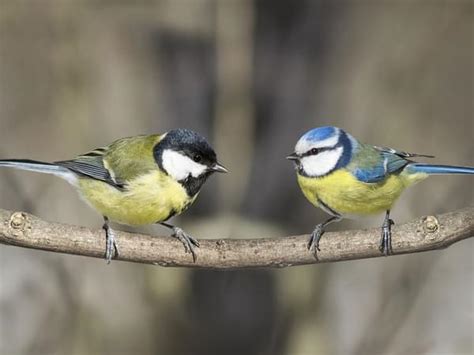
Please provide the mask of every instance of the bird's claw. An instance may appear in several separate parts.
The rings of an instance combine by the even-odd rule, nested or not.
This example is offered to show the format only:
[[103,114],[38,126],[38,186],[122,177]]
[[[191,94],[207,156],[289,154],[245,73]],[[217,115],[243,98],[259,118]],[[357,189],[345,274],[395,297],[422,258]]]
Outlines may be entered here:
[[200,245],[198,241],[189,235],[182,229],[178,227],[174,227],[172,236],[178,239],[183,245],[186,253],[191,253],[193,258],[193,262],[196,262],[197,257],[195,251],[195,247],[199,247]]
[[324,233],[324,228],[323,224],[318,224],[313,231],[309,240],[308,245],[307,247],[309,251],[311,251],[316,259],[317,260],[318,259],[317,254],[318,250],[320,252],[319,243],[321,237]]
[[391,219],[386,219],[383,224],[382,226],[381,237],[379,248],[380,252],[386,256],[390,255],[393,253],[391,240],[391,226],[394,225],[394,221]]
[[105,259],[108,265],[109,264],[113,258],[118,258],[119,254],[118,248],[115,239],[115,235],[114,230],[107,226],[103,226],[106,232],[106,246]]

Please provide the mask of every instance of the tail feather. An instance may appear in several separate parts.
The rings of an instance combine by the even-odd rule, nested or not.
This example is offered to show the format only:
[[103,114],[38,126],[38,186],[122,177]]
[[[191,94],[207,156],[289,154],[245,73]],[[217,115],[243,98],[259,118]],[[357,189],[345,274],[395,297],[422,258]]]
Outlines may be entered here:
[[409,172],[414,173],[438,174],[474,174],[474,167],[449,166],[447,165],[437,165],[417,163],[408,164],[407,168]]
[[7,160],[0,160],[0,167],[9,167],[17,169],[35,172],[50,174],[60,177],[64,179],[73,184],[75,184],[77,179],[74,173],[68,169],[54,164],[43,162],[31,160],[23,159],[11,159]]

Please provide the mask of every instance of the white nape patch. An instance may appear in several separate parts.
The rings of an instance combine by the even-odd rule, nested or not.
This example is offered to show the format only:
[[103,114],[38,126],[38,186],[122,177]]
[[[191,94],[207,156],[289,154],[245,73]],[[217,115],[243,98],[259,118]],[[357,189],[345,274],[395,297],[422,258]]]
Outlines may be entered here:
[[304,171],[308,176],[315,177],[322,176],[328,173],[335,168],[338,162],[342,155],[343,151],[343,147],[339,147],[332,150],[323,151],[318,154],[314,155],[306,156],[301,159],[301,164]]
[[317,141],[312,141],[307,139],[303,136],[297,143],[295,148],[295,152],[299,155],[301,155],[313,148],[323,148],[332,147],[336,145],[339,141],[340,135],[340,130],[336,128],[335,134],[330,137],[323,140]]
[[206,172],[207,168],[205,165],[195,162],[190,158],[178,152],[169,149],[163,150],[162,161],[163,167],[168,174],[178,181],[186,179],[190,175],[196,178],[200,176]]

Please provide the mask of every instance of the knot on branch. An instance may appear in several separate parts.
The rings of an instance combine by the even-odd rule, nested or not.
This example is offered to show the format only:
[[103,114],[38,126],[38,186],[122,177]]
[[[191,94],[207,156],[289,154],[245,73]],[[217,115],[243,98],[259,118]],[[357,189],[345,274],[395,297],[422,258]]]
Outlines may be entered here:
[[26,213],[22,212],[14,212],[10,217],[9,221],[8,223],[11,235],[15,237],[26,236],[29,230],[31,230],[31,225],[29,222],[28,216]]
[[[432,234],[438,231],[439,227],[439,223],[438,219],[434,216],[427,216],[423,218],[424,228],[425,232],[429,234]],[[433,238],[435,237],[430,237]]]

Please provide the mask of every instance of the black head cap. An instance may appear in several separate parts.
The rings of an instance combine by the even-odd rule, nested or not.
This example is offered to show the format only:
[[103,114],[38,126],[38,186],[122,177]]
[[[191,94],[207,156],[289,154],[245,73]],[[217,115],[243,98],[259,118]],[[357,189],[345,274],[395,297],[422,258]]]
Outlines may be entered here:
[[195,162],[206,167],[204,171],[197,176],[193,176],[191,172],[180,177],[178,181],[185,187],[189,196],[193,196],[199,191],[203,184],[210,175],[215,172],[227,172],[227,170],[217,162],[216,154],[205,138],[190,130],[186,129],[175,129],[168,132],[164,138],[154,147],[154,156],[157,163],[162,170],[167,171],[163,166],[163,155],[165,151],[169,150],[177,152],[188,157]]
[[155,158],[160,165],[161,161],[160,156],[164,149],[169,149],[180,152],[194,160],[204,165],[211,167],[217,163],[217,159],[216,154],[204,137],[193,131],[186,129],[173,129],[167,133],[165,137],[159,142],[155,148]]

